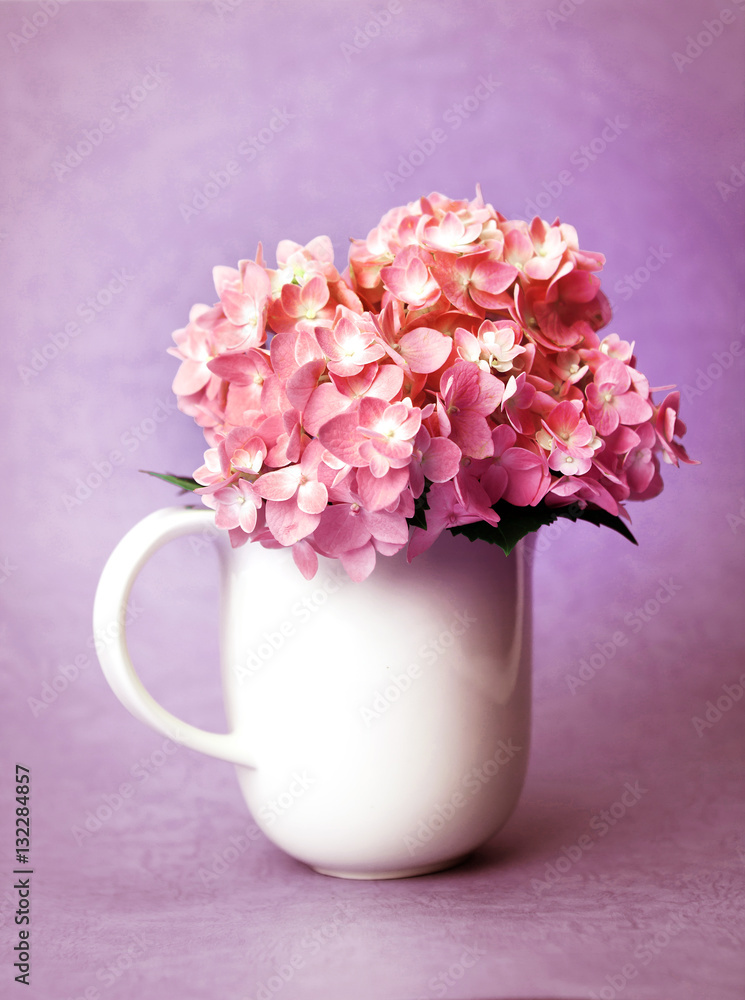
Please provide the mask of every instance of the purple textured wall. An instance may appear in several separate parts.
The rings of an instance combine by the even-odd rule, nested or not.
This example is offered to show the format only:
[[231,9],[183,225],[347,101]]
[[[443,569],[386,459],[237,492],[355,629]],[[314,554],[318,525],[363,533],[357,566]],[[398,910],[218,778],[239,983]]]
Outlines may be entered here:
[[[546,0],[337,2],[69,3],[43,0],[0,5],[2,120],[0,255],[4,292],[2,393],[5,496],[0,548],[2,605],[0,897],[3,990],[14,988],[13,763],[32,768],[32,998],[223,998],[602,997],[735,1000],[743,995],[743,824],[742,571],[745,501],[742,466],[745,315],[743,296],[743,1]],[[140,468],[189,473],[201,462],[202,435],[172,404],[170,385],[177,363],[164,352],[193,302],[214,300],[210,268],[252,255],[261,239],[271,259],[278,240],[328,234],[343,262],[349,236],[364,236],[386,209],[434,190],[470,198],[476,185],[508,217],[557,216],[577,226],[582,246],[607,254],[603,282],[616,310],[610,329],[631,341],[651,384],[681,386],[688,450],[702,466],[666,470],[663,496],[631,510],[640,548],[585,524],[545,537],[535,569],[535,735],[529,778],[521,805],[503,834],[462,870],[403,883],[344,883],[314,875],[257,837],[223,873],[220,861],[250,822],[230,767],[181,749],[167,757],[160,737],[133,720],[115,700],[93,660],[90,615],[97,577],[114,544],[137,519],[176,500],[170,487],[139,474]],[[217,681],[215,569],[211,555],[178,542],[155,559],[135,588],[131,648],[153,693],[186,719],[216,729],[224,723]],[[629,783],[644,790],[637,803],[576,861],[554,867]],[[107,818],[91,833],[83,825],[96,812]],[[134,793],[116,803],[122,782]]]

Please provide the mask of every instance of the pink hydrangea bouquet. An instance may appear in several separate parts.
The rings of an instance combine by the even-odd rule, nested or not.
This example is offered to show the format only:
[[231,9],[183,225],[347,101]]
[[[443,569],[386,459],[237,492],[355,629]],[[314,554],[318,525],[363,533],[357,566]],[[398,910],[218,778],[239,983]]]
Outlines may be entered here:
[[633,345],[613,333],[599,337],[611,314],[597,275],[605,257],[580,248],[574,227],[559,222],[507,220],[478,194],[476,199],[455,201],[437,193],[389,211],[365,239],[352,240],[348,269],[338,273],[330,240],[322,235],[304,246],[284,239],[278,244],[276,269],[266,266],[260,245],[255,259],[213,269],[218,303],[192,307],[187,325],[173,334],[180,366],[173,384],[179,407],[202,427],[209,448],[193,477],[160,476],[200,495],[236,547],[251,539],[266,546],[289,546],[304,577],[315,575],[319,555],[340,560],[352,580],[364,580],[374,568],[377,555],[390,556],[406,546],[409,561],[433,544],[444,530],[494,542],[508,552],[522,536],[562,516],[611,526],[633,541],[624,502],[652,498],[663,489],[659,463],[691,462],[679,440],[686,428],[678,417],[679,392],[670,392],[656,404],[647,379],[637,368]]

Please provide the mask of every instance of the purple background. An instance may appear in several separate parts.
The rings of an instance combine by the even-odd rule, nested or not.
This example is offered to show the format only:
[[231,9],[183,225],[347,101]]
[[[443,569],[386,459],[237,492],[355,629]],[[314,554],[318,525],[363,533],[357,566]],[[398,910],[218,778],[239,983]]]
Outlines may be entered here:
[[[673,58],[724,9],[721,1],[468,2],[401,0],[378,34],[371,18],[382,2],[242,2],[233,9],[210,3],[69,3],[25,41],[14,40],[39,3],[0,6],[3,100],[0,253],[4,293],[2,585],[0,908],[3,994],[12,991],[12,764],[30,765],[33,779],[33,998],[105,997],[254,999],[264,987],[287,999],[606,997],[734,1000],[745,995],[743,698],[699,735],[693,721],[742,674],[743,438],[743,188],[730,183],[743,163],[743,4],[729,3],[733,22],[678,68]],[[688,449],[703,465],[665,472],[665,494],[631,510],[640,547],[583,524],[541,541],[535,574],[535,728],[530,771],[522,802],[505,831],[463,868],[425,879],[365,884],[318,877],[259,837],[210,885],[199,876],[251,825],[231,767],[182,749],[166,759],[161,738],[132,719],[114,699],[92,657],[90,616],[97,576],[115,543],[142,515],[176,501],[172,488],[139,474],[139,468],[189,473],[201,462],[202,435],[175,410],[153,431],[157,401],[168,401],[176,362],[164,352],[194,301],[212,302],[211,267],[252,255],[261,239],[272,261],[277,240],[329,234],[343,263],[349,235],[364,236],[386,209],[434,190],[469,198],[476,182],[504,215],[524,218],[531,200],[578,227],[582,247],[607,254],[604,287],[616,306],[611,330],[637,343],[638,362],[653,384],[683,386]],[[153,694],[189,721],[218,729],[224,724],[218,684],[214,556],[181,542],[158,555],[137,584],[130,647]],[[637,804],[549,889],[534,886],[630,781],[646,790]],[[73,830],[129,780],[135,793],[79,845]],[[180,209],[232,160],[240,167],[225,189],[186,222]],[[588,681],[570,691],[569,677],[620,629],[627,639]],[[57,165],[105,117],[114,129],[63,175]],[[435,127],[447,137],[405,180],[394,173]],[[238,152],[277,112],[285,111],[286,125],[254,158]],[[113,450],[126,456],[79,504],[66,501],[97,468],[105,470]],[[456,130],[456,105],[472,95],[483,76],[493,90]],[[675,595],[644,623],[630,616],[654,595],[669,580]],[[591,162],[580,150],[599,138],[609,118],[618,133]],[[73,680],[42,710],[37,701],[65,666]],[[122,268],[126,287],[113,297],[100,292]],[[299,967],[279,991],[275,978],[294,956]],[[65,344],[65,325],[77,321],[80,331]],[[662,266],[643,270],[655,249]]]

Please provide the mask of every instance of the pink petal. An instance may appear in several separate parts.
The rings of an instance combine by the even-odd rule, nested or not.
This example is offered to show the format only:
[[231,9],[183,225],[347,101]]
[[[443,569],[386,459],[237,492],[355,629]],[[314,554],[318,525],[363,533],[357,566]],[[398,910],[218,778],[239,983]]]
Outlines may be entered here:
[[536,505],[550,488],[552,478],[549,474],[545,459],[523,448],[511,448],[503,455],[503,464],[509,473],[509,483],[504,492],[504,499],[518,506]]
[[298,492],[297,503],[301,511],[308,514],[320,514],[325,510],[328,500],[328,493],[325,485],[316,481],[310,481],[300,485]]
[[197,392],[207,384],[211,377],[211,373],[203,361],[183,360],[172,383],[172,391],[178,395],[190,395]]
[[358,548],[366,543],[371,537],[370,532],[364,521],[360,510],[353,512],[350,504],[332,504],[326,508],[321,517],[320,523],[316,529],[314,535],[315,541],[322,550],[332,556],[337,556],[344,552]]
[[424,474],[431,482],[443,483],[452,479],[458,472],[460,468],[461,450],[454,441],[440,436],[432,440],[422,459],[421,467]]
[[387,364],[380,367],[374,380],[367,394],[374,397],[389,401],[400,392],[403,385],[404,375],[403,369],[394,365]]
[[654,412],[650,404],[634,391],[630,391],[619,396],[615,396],[614,405],[619,417],[620,422],[625,425],[640,424],[650,419]]
[[321,514],[310,515],[300,511],[293,499],[283,501],[268,501],[266,505],[266,525],[276,540],[283,546],[289,546],[304,538],[315,530],[321,519]]
[[303,412],[303,426],[309,434],[318,435],[321,428],[333,418],[342,414],[352,406],[352,399],[340,393],[332,382],[319,385],[312,394]]
[[[361,416],[356,408],[350,412],[343,413],[330,419],[321,426],[318,436],[322,444],[335,456],[350,465],[358,465],[364,461],[360,455],[360,445],[364,440],[358,431]],[[344,401],[344,405],[349,404],[345,398],[341,397]],[[363,402],[369,397],[364,397]]]
[[610,388],[616,396],[628,391],[631,381],[628,366],[619,360],[611,358],[600,365],[596,371],[594,381],[597,386]]
[[500,464],[493,464],[481,475],[481,484],[487,494],[491,504],[495,504],[503,495],[508,484],[509,480],[508,474],[505,468]]
[[503,424],[495,428],[492,432],[492,437],[494,444],[494,456],[500,456],[509,448],[513,447],[516,440],[516,433],[510,426]]
[[381,510],[394,504],[402,491],[408,483],[409,479],[408,468],[398,469],[392,468],[381,478],[375,477],[369,469],[363,467],[357,470],[357,483],[359,495],[366,510],[371,512]]
[[293,559],[296,565],[305,579],[310,580],[315,576],[318,568],[318,557],[316,552],[308,542],[303,540],[295,544],[292,548]]
[[501,293],[505,291],[514,281],[518,273],[516,268],[509,264],[490,260],[485,260],[478,264],[473,271],[469,288],[473,301],[487,309],[499,307],[502,303]]
[[403,335],[398,343],[399,352],[414,373],[427,374],[436,371],[448,360],[453,346],[453,341],[438,331],[424,327],[420,327]]
[[373,544],[369,542],[360,548],[342,553],[340,559],[347,573],[354,582],[361,582],[367,578],[375,568],[376,560],[376,553]]
[[[303,307],[303,312],[318,312],[325,306],[329,299],[330,295],[329,289],[326,280],[321,275],[316,275],[307,282],[301,289],[300,297]],[[283,291],[287,286],[283,286]]]
[[382,510],[375,512],[369,512],[365,511],[363,515],[365,523],[376,541],[403,546],[407,542],[409,529],[405,517],[397,513]]
[[212,273],[215,290],[220,298],[226,289],[235,288],[240,284],[240,273],[237,269],[227,266],[219,265],[214,267]]
[[464,410],[457,414],[451,414],[451,422],[452,428],[450,439],[456,443],[464,455],[478,459],[490,457],[493,453],[493,443],[489,426],[485,417],[471,410]]
[[619,414],[614,404],[603,403],[601,407],[588,406],[591,420],[598,434],[604,437],[614,432],[618,427],[620,420]]
[[466,314],[482,318],[484,314],[484,308],[475,305],[468,293],[470,277],[473,264],[466,258],[459,258],[454,254],[442,252],[435,254],[435,262],[433,268],[433,276],[450,302],[460,311]]
[[326,364],[324,360],[318,359],[303,364],[288,380],[285,387],[287,397],[294,408],[302,412],[309,400],[311,395],[318,386],[318,382],[325,370]]
[[267,473],[259,477],[255,484],[257,490],[261,496],[268,500],[279,501],[289,500],[297,491],[300,480],[301,472],[299,466],[290,467]]

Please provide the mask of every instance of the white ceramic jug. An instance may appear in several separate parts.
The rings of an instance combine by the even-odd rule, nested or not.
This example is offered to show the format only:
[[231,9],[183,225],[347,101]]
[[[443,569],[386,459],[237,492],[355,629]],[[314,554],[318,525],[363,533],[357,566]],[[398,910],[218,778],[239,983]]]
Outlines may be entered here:
[[[122,703],[139,719],[184,745],[235,764],[241,788],[257,824],[276,845],[321,873],[350,878],[394,878],[428,873],[453,866],[497,832],[516,806],[526,770],[530,726],[531,608],[528,538],[507,558],[498,547],[445,532],[429,550],[407,565],[405,554],[378,558],[374,573],[363,583],[351,582],[337,561],[321,558],[317,577],[307,582],[295,566],[289,549],[266,549],[254,542],[232,550],[226,532],[216,531],[213,511],[171,506],[146,517],[122,539],[105,566],[96,595],[93,630],[119,638],[101,646],[99,657],[107,680]],[[139,680],[128,654],[124,625],[128,595],[138,572],[154,551],[178,535],[214,535],[220,554],[222,585],[221,653],[224,694],[230,733],[211,733],[182,722],[154,701]]]

